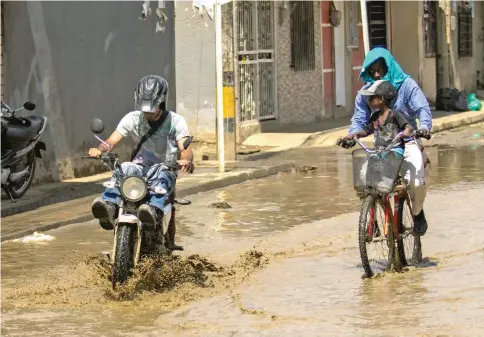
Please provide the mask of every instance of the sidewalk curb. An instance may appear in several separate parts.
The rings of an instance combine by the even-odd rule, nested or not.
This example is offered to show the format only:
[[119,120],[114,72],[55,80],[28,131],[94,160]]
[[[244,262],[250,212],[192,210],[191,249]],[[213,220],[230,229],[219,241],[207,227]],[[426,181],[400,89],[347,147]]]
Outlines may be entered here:
[[[433,121],[433,126],[431,130],[433,134],[452,129],[484,121],[484,110],[479,111],[475,111],[463,112],[459,114],[442,117],[438,118]],[[343,127],[331,130],[318,132],[309,136],[299,147],[325,147],[334,146],[337,139],[347,134],[348,126]]]
[[[277,174],[281,172],[286,172],[292,170],[295,166],[295,162],[287,162],[250,171],[235,172],[225,177],[221,177],[195,186],[178,189],[176,193],[178,198],[183,198],[189,195],[205,192],[241,183],[250,180],[262,178]],[[52,222],[37,226],[38,227],[21,230],[6,234],[1,234],[1,242],[2,242],[19,238],[32,234],[35,232],[42,232],[75,223],[79,223],[89,221],[94,219],[90,211],[89,207],[86,207],[89,209],[84,212],[73,217]],[[99,195],[97,194],[80,199],[86,199],[87,205],[90,205],[91,201]],[[2,219],[5,221],[8,217]]]

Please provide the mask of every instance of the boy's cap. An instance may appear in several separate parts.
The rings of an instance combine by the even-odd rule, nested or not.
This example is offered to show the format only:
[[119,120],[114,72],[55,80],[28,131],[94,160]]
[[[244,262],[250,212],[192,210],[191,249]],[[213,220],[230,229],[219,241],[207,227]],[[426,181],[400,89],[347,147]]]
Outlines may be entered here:
[[395,88],[390,82],[383,80],[377,80],[369,87],[365,89],[362,89],[358,92],[362,95],[367,96],[373,96],[377,95],[387,99],[392,100],[396,97],[397,93],[396,89]]

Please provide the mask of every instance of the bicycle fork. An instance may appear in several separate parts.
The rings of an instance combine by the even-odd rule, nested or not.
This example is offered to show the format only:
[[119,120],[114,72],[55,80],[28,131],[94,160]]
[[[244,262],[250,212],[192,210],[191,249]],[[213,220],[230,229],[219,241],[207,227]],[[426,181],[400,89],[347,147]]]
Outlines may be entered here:
[[[394,238],[395,240],[399,239],[400,234],[399,227],[399,219],[398,215],[399,211],[399,204],[400,198],[398,194],[392,197],[394,201],[393,214],[391,214],[392,210],[389,196],[385,197],[384,227],[384,234],[387,238],[388,234],[389,226],[390,222],[390,218],[392,217],[392,221],[394,233]],[[375,222],[375,207],[370,208],[370,212],[369,216],[370,216],[368,228],[368,233],[367,233],[369,237],[373,237],[374,232],[378,230],[377,228],[374,228]]]

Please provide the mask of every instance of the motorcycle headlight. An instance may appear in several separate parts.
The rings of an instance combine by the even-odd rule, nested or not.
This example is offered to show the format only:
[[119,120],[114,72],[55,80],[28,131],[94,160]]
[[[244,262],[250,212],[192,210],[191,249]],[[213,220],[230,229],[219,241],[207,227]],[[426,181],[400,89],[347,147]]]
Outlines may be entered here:
[[121,192],[124,198],[131,202],[137,202],[141,200],[146,196],[147,192],[147,187],[146,183],[142,178],[135,176],[131,176],[124,179],[121,185]]

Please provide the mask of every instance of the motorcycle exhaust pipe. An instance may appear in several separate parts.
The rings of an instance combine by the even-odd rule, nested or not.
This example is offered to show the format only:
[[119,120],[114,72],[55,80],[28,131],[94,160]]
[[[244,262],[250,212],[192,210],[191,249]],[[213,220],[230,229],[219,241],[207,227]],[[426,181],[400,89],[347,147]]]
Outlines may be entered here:
[[30,169],[30,167],[27,167],[22,171],[14,173],[11,174],[9,178],[10,182],[14,182],[14,183],[19,181],[23,178],[29,173]]

